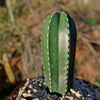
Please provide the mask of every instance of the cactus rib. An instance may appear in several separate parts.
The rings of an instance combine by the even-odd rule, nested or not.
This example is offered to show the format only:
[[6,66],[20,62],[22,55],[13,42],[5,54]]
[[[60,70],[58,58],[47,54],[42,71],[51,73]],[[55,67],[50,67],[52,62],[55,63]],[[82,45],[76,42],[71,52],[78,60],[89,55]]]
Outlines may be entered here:
[[[45,48],[45,52],[42,52],[42,55],[48,55],[43,58],[47,61],[44,61],[44,62],[43,66],[44,65],[43,69],[44,67],[44,71],[46,86],[50,86],[48,87],[50,90],[51,92],[51,73],[50,75],[51,71],[50,73],[50,67],[49,54],[49,42],[48,44],[49,40],[48,37],[49,39],[49,28],[53,14],[52,15],[48,17],[48,19],[44,22],[48,24],[48,26],[44,26],[45,30],[45,32],[42,31],[42,33],[46,33],[41,37],[41,41],[42,40],[45,39],[45,42],[44,40],[45,43],[42,43],[42,41],[41,42],[41,46],[42,44],[41,49],[41,50],[44,48],[42,48],[43,45],[47,48]],[[47,77],[49,76],[49,78],[46,78]],[[46,47],[46,45],[47,45],[47,46]]]
[[[70,42],[69,44],[70,39],[69,26],[69,25],[68,19],[65,13],[63,13],[60,15],[59,30],[59,68],[60,72],[59,70],[60,74],[59,72],[60,79],[59,77],[60,82],[59,80],[60,84],[59,85],[59,91],[63,90],[62,91],[62,92],[66,92],[67,90],[65,89],[67,89],[67,85],[66,82],[67,84],[68,78],[68,72],[69,58],[69,50]],[[66,88],[62,89],[64,87],[66,87]],[[64,69],[62,67],[63,65]],[[66,78],[63,78],[64,77]],[[65,80],[67,81],[64,81]]]

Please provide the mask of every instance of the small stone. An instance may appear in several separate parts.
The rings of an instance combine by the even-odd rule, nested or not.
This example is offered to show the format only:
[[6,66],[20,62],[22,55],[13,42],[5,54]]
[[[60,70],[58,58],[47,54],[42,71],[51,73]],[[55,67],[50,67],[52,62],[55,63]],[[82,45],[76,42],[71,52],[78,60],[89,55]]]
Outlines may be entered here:
[[39,84],[40,87],[43,85]]
[[31,94],[23,93],[22,95],[25,97],[31,97],[33,95]]
[[98,92],[98,89],[93,90],[96,92]]
[[29,85],[29,88],[32,89],[33,89],[32,85]]
[[31,92],[31,90],[28,90],[28,94],[32,93]]
[[36,94],[37,92],[37,90],[36,89],[32,89],[32,93]]
[[100,92],[97,92],[96,94],[96,98],[99,98],[100,100]]
[[37,92],[37,90],[35,89],[32,90],[35,92]]
[[32,87],[36,87],[34,88],[38,87],[38,83],[36,81],[35,83],[31,83]]

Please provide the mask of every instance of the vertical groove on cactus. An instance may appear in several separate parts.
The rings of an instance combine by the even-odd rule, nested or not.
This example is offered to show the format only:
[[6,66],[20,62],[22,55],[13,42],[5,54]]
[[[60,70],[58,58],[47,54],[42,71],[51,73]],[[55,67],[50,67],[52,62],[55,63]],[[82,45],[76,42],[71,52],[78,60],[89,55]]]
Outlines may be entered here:
[[60,14],[61,13],[57,12],[49,16],[48,17],[45,22],[43,26],[41,40],[42,53],[44,65],[44,70],[46,86],[49,88],[50,92],[54,92],[58,93],[63,94],[71,88],[72,86],[73,81],[74,65],[75,50],[76,44],[76,30],[74,22],[71,17],[67,14],[64,13],[64,12]]

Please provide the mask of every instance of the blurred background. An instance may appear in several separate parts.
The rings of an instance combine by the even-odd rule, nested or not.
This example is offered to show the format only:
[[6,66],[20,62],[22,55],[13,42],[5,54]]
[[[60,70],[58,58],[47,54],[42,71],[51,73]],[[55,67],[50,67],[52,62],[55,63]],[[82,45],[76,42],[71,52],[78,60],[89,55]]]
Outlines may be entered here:
[[98,86],[100,86],[100,6],[100,0],[0,0],[0,100],[10,100],[10,96],[14,88],[24,80],[27,78],[32,78],[40,76],[43,76],[43,66],[41,54],[41,49],[40,45],[41,39],[40,39],[42,27],[44,21],[47,17],[50,14],[56,11],[66,11],[74,20],[76,24],[77,32],[77,45],[76,49],[75,68],[75,77],[83,79],[88,81]]

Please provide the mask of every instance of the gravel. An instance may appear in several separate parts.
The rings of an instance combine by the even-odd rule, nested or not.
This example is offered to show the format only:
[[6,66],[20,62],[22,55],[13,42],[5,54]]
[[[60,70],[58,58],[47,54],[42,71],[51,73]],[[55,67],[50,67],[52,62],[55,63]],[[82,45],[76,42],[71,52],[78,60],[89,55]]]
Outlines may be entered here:
[[100,88],[86,81],[84,81],[80,79],[75,78],[74,80],[73,87],[73,88],[69,90],[71,91],[61,96],[56,94],[51,94],[47,92],[45,85],[44,78],[42,77],[37,77],[39,78],[35,78],[31,80],[32,79],[27,79],[26,84],[25,82],[24,86],[20,87],[18,91],[13,95],[13,98],[15,98],[15,100],[100,100]]

